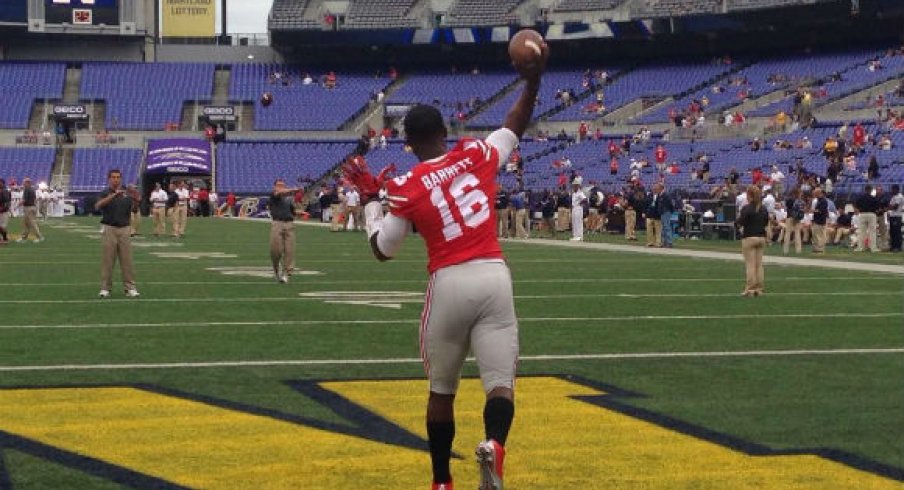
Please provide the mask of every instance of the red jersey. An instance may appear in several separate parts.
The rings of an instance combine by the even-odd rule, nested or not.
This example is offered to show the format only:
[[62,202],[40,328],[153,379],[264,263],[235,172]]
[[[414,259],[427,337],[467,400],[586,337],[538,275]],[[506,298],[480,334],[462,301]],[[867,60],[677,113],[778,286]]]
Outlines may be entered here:
[[461,140],[449,153],[436,159],[420,163],[409,172],[388,182],[386,186],[391,213],[412,222],[425,241],[429,259],[428,270],[432,273],[439,269],[477,259],[502,259],[503,255],[496,236],[496,213],[495,209],[496,179],[499,163],[498,151],[484,141],[467,138]]
[[656,149],[655,154],[655,158],[658,164],[659,163],[664,163],[667,157],[667,153],[665,149],[660,147]]

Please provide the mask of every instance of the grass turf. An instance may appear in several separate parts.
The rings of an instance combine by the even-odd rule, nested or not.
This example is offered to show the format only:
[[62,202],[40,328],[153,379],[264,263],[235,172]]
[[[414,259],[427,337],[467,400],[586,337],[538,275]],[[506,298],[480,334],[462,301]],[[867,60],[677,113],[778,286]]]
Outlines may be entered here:
[[[117,285],[112,301],[97,300],[100,254],[96,219],[75,218],[45,226],[45,243],[12,244],[0,249],[0,360],[3,367],[276,360],[417,359],[417,325],[421,304],[415,301],[394,308],[325,303],[323,294],[336,291],[407,292],[417,299],[426,286],[425,255],[419,238],[409,238],[398,261],[378,265],[371,257],[362,235],[299,227],[297,267],[320,275],[295,276],[289,285],[278,285],[272,278],[225,274],[213,268],[269,268],[266,223],[190,219],[185,240],[137,238],[135,251],[140,300],[124,300]],[[814,349],[875,349],[904,347],[904,289],[898,276],[802,267],[768,267],[766,297],[742,299],[743,265],[737,262],[560,249],[513,242],[504,246],[513,273],[523,356]],[[629,406],[776,450],[827,448],[891,476],[904,475],[904,386],[904,353],[839,355],[525,360],[519,374],[567,376],[644,395],[621,400]],[[42,370],[0,371],[0,387],[144,384],[340,425],[355,425],[319,401],[299,394],[286,385],[287,380],[421,379],[422,367],[414,361],[379,365],[321,365],[152,369]],[[73,481],[78,488],[115,488],[117,483],[3,446],[0,439],[0,471],[15,488],[60,488]],[[184,259],[156,253],[224,253],[235,257]],[[733,245],[719,243],[712,249],[733,250]],[[477,370],[468,363],[464,375],[473,376]],[[692,242],[695,247],[707,248],[710,242]],[[29,328],[37,326],[65,326],[77,328]],[[322,295],[302,299],[300,292]],[[428,475],[426,460],[418,471]],[[594,480],[592,467],[583,478]]]

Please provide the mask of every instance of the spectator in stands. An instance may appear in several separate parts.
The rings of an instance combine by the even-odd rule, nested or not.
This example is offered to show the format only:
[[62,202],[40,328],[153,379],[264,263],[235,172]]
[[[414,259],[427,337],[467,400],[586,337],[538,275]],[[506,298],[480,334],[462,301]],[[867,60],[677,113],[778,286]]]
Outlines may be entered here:
[[308,73],[307,72],[302,75],[301,83],[306,86],[309,85],[313,84],[313,80],[312,76]]
[[872,155],[870,158],[867,170],[867,179],[871,181],[878,179],[880,176],[879,171],[879,167],[876,155]]
[[777,165],[772,165],[772,171],[770,175],[770,181],[776,196],[780,197],[783,195],[785,175],[781,171]]
[[329,71],[325,78],[324,87],[331,90],[336,88],[338,79],[336,73],[333,71]]
[[739,212],[736,224],[742,229],[742,252],[744,256],[746,272],[746,284],[742,295],[746,297],[763,295],[765,289],[764,282],[763,256],[766,244],[766,230],[769,219],[768,213],[762,203],[760,187],[751,185],[746,190],[748,204]]
[[753,141],[751,142],[750,147],[751,151],[760,151],[765,146],[759,137],[755,137]]
[[860,122],[857,122],[854,128],[853,134],[852,149],[857,152],[863,149],[866,143],[867,136],[865,129]]

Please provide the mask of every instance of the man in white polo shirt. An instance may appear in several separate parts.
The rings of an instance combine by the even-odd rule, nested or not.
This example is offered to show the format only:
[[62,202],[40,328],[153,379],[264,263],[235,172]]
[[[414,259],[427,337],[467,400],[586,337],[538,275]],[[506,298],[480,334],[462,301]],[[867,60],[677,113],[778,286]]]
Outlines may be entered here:
[[190,196],[190,191],[187,189],[184,181],[180,181],[177,185],[175,192],[177,199],[173,212],[173,237],[183,238],[187,219]]
[[155,186],[154,192],[153,190],[150,198],[152,209],[152,216],[154,224],[154,236],[157,237],[166,233],[166,225],[165,221],[166,213],[166,204],[168,196],[166,191],[162,189],[161,183],[158,182]]

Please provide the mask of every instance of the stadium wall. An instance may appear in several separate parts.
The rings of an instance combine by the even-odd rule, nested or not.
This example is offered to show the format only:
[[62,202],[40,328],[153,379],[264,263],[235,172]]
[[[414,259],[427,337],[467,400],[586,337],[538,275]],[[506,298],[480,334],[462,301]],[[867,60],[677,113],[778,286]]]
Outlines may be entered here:
[[252,62],[259,63],[283,63],[283,56],[273,48],[266,46],[222,46],[200,45],[171,45],[163,44],[156,47],[156,62],[196,62],[235,63]]

